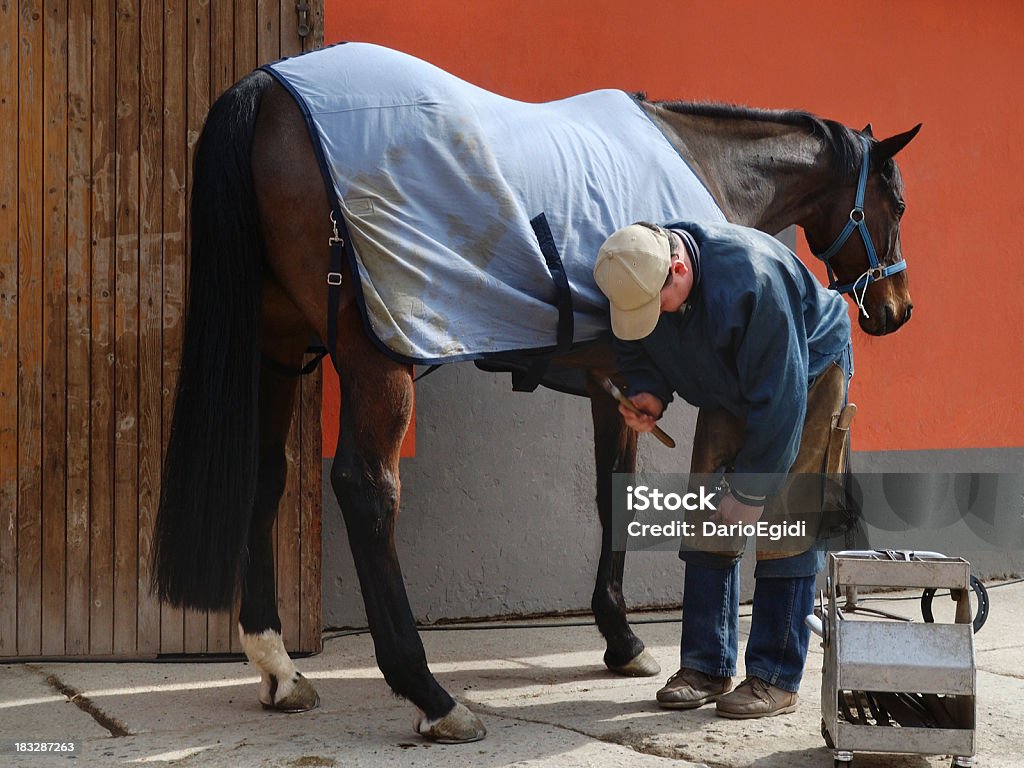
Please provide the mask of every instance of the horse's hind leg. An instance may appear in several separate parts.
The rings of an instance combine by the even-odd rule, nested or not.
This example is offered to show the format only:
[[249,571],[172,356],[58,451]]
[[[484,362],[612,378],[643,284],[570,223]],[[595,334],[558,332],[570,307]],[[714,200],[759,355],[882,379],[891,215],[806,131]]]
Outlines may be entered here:
[[[299,673],[284,648],[276,596],[272,533],[279,502],[285,487],[287,467],[285,444],[290,425],[298,378],[274,371],[265,363],[260,374],[259,406],[260,410],[258,473],[256,497],[248,544],[248,560],[243,582],[239,622],[239,633],[242,646],[250,662],[261,674],[259,698],[265,708],[289,712],[305,711],[318,706],[319,698],[311,683]],[[299,369],[308,339],[308,330],[298,317],[284,309],[289,305],[271,283],[264,291],[263,357],[295,370]]]
[[660,666],[629,626],[622,592],[625,552],[613,552],[612,546],[615,521],[612,514],[612,474],[618,472],[635,472],[638,434],[626,427],[615,401],[592,382],[588,384],[594,429],[598,511],[602,526],[602,549],[592,601],[592,609],[597,624],[606,641],[605,663],[610,671],[627,676],[653,676],[660,673]]
[[[379,666],[388,684],[397,694],[411,700],[422,712],[414,726],[419,733],[436,741],[453,743],[479,740],[486,733],[482,722],[461,704],[457,704],[431,675],[409,604],[394,543],[394,534],[400,498],[399,449],[411,417],[412,391],[410,368],[392,361],[373,349],[364,335],[352,333],[350,339],[355,346],[346,346],[340,376],[342,405],[338,448],[330,477],[344,517]],[[358,327],[358,318],[350,315],[348,328]]]

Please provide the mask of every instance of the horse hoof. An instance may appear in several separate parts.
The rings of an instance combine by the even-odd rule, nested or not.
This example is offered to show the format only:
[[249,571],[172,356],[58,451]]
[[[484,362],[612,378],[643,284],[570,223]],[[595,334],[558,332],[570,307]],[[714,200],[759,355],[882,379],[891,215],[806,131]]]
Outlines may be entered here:
[[661,674],[661,667],[651,654],[645,649],[624,665],[618,666],[608,666],[609,670],[616,674],[629,677],[652,677]]
[[454,707],[446,716],[433,721],[428,720],[421,712],[415,725],[416,731],[424,737],[440,744],[451,744],[475,742],[483,739],[486,734],[486,729],[482,721],[473,712],[457,701]]
[[321,702],[318,693],[312,684],[300,673],[296,673],[296,677],[293,687],[285,696],[271,704],[263,704],[264,709],[289,713],[296,713],[305,712],[317,708]]

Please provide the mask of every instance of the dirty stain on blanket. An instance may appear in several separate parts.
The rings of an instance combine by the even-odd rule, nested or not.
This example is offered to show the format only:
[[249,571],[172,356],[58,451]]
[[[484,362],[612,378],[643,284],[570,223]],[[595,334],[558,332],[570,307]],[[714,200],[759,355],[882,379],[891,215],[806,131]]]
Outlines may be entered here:
[[332,188],[352,240],[364,311],[372,332],[397,358],[411,362],[444,362],[556,345],[557,290],[529,220],[544,212],[567,275],[573,302],[575,342],[593,339],[608,330],[607,303],[593,281],[592,266],[599,245],[612,230],[637,220],[723,220],[722,214],[690,168],[630,96],[610,89],[543,104],[520,103],[478,88],[416,58],[375,45],[351,42],[288,59],[266,67],[290,90],[311,121],[311,133],[323,149]]

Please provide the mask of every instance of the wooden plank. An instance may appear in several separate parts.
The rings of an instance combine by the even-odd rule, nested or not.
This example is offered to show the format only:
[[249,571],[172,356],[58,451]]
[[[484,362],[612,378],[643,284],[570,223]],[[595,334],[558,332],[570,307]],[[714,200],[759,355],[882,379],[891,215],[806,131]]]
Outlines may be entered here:
[[234,0],[234,57],[233,82],[238,80],[258,65],[257,56],[257,3],[252,0]]
[[114,522],[114,654],[131,656],[136,650],[138,594],[138,470],[139,414],[138,388],[139,296],[139,160],[140,38],[139,0],[117,0],[117,24],[115,42],[117,60],[116,83],[116,232],[115,253],[116,275],[114,387],[115,391]]
[[114,247],[115,237],[116,102],[115,97],[116,64],[115,53],[115,0],[92,0],[93,65],[92,70],[92,146],[91,255],[92,269],[90,321],[91,333],[90,484],[90,599],[89,654],[99,656],[112,654],[114,629],[114,506],[113,497],[114,469],[114,310],[116,292]]
[[67,171],[67,3],[62,0],[46,0],[44,10],[45,45],[44,58],[44,173],[43,268],[44,284],[43,333],[42,538],[42,652],[46,655],[62,655],[65,650],[66,489],[67,437],[66,409],[67,313],[67,200],[66,193]]
[[[18,336],[18,152],[8,151],[0,154],[0,656],[13,656],[17,651],[17,546],[18,470],[17,438],[18,398],[17,340]],[[17,5],[5,2],[0,7],[0,82],[14,85],[0,97],[0,145],[16,148],[18,131],[18,26]]]
[[113,645],[113,439],[113,308],[115,291],[113,250],[114,236],[114,81],[115,63],[113,47],[115,17],[113,0],[92,0],[92,69],[91,160],[90,251],[91,273],[90,296],[90,384],[89,467],[90,497],[89,545],[90,551],[89,586],[90,598],[89,651],[91,655],[110,654]]
[[141,229],[139,263],[139,455],[138,478],[138,622],[137,653],[141,656],[157,655],[160,645],[160,602],[151,592],[151,550],[159,493],[162,452],[162,276],[163,238],[163,79],[164,13],[163,0],[141,0],[140,133],[140,223]]
[[67,216],[68,243],[67,388],[67,500],[66,649],[67,655],[86,655],[89,650],[89,595],[90,363],[90,245],[91,83],[90,78],[92,58],[90,33],[92,9],[90,0],[69,0],[68,77],[68,189]]
[[313,375],[303,378],[300,389],[301,459],[300,475],[301,497],[300,520],[301,537],[300,566],[300,622],[297,651],[318,653],[322,648],[322,608],[321,569],[322,471],[320,415],[323,366]]
[[257,21],[258,25],[257,42],[257,60],[261,65],[280,58],[280,0],[257,0]]
[[310,4],[310,23],[312,27],[312,34],[306,41],[305,46],[305,50],[313,50],[322,48],[324,45],[324,16],[325,10],[323,0],[309,0]]
[[25,0],[20,6],[19,69],[19,125],[17,145],[19,149],[19,307],[18,330],[19,359],[18,482],[18,655],[39,655],[42,649],[41,632],[42,586],[41,578],[42,436],[42,372],[43,240],[43,90],[44,33],[42,21],[43,9],[36,0]]
[[[162,343],[162,451],[166,450],[178,373],[182,328],[185,257],[187,146],[185,104],[185,61],[187,0],[164,0],[165,14],[163,154],[163,250]],[[184,621],[182,609],[162,603],[161,613],[160,652],[180,655],[184,650]]]
[[[190,170],[195,145],[210,105],[210,62],[211,26],[209,0],[188,0],[187,67],[186,99],[187,115],[188,157],[186,168]],[[186,653],[201,653],[207,651],[207,613],[189,610],[184,612],[184,647]]]
[[294,3],[289,0],[282,0],[280,7],[280,31],[281,56],[291,56],[303,51],[302,42],[298,35],[298,21]]
[[17,653],[18,576],[17,563],[18,479],[18,310],[19,272],[18,268],[19,152],[12,149],[18,146],[19,113],[18,58],[18,4],[4,1],[0,6],[0,82],[6,85],[0,97],[0,145],[9,149],[0,153],[0,656],[10,657]]
[[234,50],[235,46],[234,7],[234,0],[210,0],[211,22],[210,73],[210,95],[211,103],[234,82]]

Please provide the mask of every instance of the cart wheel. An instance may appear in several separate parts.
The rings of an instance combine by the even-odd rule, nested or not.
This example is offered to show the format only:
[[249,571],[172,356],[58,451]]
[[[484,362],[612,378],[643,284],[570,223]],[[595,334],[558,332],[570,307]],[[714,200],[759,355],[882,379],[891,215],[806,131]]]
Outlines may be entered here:
[[821,735],[826,745],[830,749],[834,749],[834,744],[830,734],[827,730],[825,721],[822,718],[820,727]]

